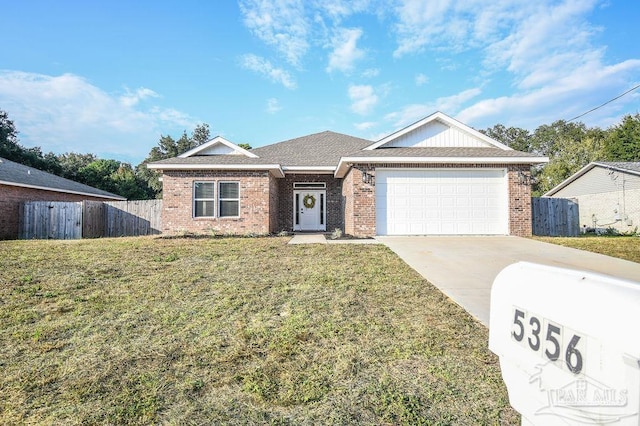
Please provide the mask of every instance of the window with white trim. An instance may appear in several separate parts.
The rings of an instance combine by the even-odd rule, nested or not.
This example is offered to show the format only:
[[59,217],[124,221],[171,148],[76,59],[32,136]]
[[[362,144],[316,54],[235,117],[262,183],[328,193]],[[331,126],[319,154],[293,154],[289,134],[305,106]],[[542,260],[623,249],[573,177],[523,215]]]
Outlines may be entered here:
[[219,188],[218,192],[219,196],[219,217],[239,217],[239,203],[240,199],[239,188],[239,182],[227,182],[221,181],[219,184]]
[[214,217],[216,208],[215,193],[215,182],[194,182],[194,200],[193,213],[194,217]]

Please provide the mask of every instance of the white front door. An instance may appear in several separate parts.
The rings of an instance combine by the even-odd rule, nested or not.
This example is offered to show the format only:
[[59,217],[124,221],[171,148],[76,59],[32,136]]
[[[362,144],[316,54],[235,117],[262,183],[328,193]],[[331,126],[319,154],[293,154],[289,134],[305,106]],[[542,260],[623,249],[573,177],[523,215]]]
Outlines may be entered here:
[[326,231],[325,217],[326,205],[326,191],[314,190],[306,191],[294,191],[294,230],[305,231]]

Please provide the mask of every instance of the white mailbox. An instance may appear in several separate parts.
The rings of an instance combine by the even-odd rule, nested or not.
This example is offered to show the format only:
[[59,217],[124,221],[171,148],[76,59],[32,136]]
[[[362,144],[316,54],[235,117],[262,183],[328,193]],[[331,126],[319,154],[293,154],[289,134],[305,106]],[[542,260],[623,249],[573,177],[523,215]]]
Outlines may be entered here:
[[492,286],[491,300],[489,348],[499,356],[502,375],[508,390],[511,405],[522,414],[522,424],[551,425],[576,425],[593,424],[640,425],[640,283],[597,274],[521,262],[506,267],[496,278]]

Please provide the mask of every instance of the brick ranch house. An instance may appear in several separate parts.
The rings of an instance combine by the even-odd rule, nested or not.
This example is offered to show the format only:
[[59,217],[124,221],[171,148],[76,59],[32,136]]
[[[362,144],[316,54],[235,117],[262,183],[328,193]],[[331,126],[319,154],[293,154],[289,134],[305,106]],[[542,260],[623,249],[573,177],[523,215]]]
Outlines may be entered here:
[[117,201],[126,200],[125,198],[96,188],[73,181],[30,167],[4,159],[0,157],[0,239],[15,239],[19,237],[21,204],[30,201],[55,201],[74,202],[87,200],[94,201]]
[[236,234],[264,234],[282,231],[332,231],[337,228],[350,235],[364,237],[379,235],[532,235],[530,169],[532,164],[548,162],[547,158],[514,150],[440,112],[437,112],[376,142],[327,131],[249,150],[245,150],[221,137],[217,137],[202,145],[177,157],[150,163],[147,167],[163,172],[163,233],[215,231]]

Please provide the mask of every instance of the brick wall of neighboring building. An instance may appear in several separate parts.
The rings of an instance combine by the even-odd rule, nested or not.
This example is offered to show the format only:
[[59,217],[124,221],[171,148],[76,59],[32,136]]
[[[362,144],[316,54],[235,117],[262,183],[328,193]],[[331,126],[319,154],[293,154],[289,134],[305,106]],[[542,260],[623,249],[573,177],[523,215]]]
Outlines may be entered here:
[[278,209],[280,213],[278,227],[278,231],[284,230],[289,231],[293,231],[293,201],[294,183],[299,182],[322,182],[326,183],[326,219],[327,223],[326,228],[327,231],[332,231],[337,228],[342,230],[344,226],[343,221],[342,186],[342,181],[328,174],[292,174],[286,176],[278,181],[279,189],[279,205]]
[[[273,185],[268,171],[211,171],[195,170],[193,171],[165,171],[163,177],[163,210],[162,221],[163,233],[172,234],[184,232],[205,233],[220,232],[241,235],[250,233],[267,234],[272,230],[270,208],[276,201],[270,195],[270,189]],[[195,218],[193,210],[193,192],[194,182],[216,182],[215,197],[218,202],[218,181],[238,181],[240,185],[240,216],[233,218]]]
[[484,164],[427,164],[356,164],[348,173],[343,184],[343,194],[346,198],[345,203],[345,233],[357,236],[376,236],[375,197],[375,185],[369,185],[363,181],[363,171],[375,179],[375,168],[412,168],[417,169],[440,168],[506,168],[508,176],[509,204],[509,234],[517,236],[532,236],[531,207],[531,187],[525,183],[520,183],[519,174],[530,176],[530,165]]
[[20,207],[23,202],[32,201],[48,201],[71,202],[78,202],[86,200],[91,201],[114,201],[111,199],[51,191],[0,184],[0,240],[5,239],[15,239],[19,237],[20,217]]

